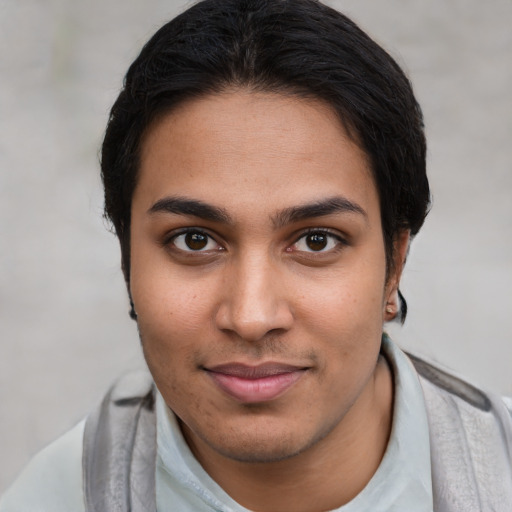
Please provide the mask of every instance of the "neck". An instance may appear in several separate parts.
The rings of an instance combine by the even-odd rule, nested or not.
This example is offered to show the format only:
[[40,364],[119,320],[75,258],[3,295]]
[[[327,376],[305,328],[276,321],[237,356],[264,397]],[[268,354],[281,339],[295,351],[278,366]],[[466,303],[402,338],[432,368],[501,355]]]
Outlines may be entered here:
[[298,512],[313,512],[331,510],[347,503],[360,493],[375,473],[383,457],[391,431],[393,400],[393,388],[391,371],[381,355],[372,377],[358,399],[334,429],[318,442],[301,453],[287,459],[274,462],[256,463],[241,462],[220,455],[198,439],[182,425],[189,446],[206,471],[231,497],[246,508],[261,512],[291,510]]

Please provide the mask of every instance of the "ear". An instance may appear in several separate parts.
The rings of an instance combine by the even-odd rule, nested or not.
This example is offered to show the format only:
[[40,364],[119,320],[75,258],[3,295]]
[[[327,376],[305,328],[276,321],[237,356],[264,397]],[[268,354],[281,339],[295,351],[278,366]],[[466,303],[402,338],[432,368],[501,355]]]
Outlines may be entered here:
[[384,306],[384,321],[388,322],[393,320],[399,312],[400,304],[398,293],[401,275],[405,264],[408,252],[410,240],[410,230],[403,230],[398,233],[395,238],[393,244],[393,266],[388,277],[388,281],[386,287]]

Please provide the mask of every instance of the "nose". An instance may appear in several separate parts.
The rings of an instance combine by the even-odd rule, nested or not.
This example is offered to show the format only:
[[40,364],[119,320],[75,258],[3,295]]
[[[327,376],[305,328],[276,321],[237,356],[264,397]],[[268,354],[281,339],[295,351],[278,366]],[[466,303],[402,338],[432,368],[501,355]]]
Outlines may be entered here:
[[266,258],[253,257],[232,266],[226,272],[227,276],[224,282],[224,288],[223,299],[216,313],[216,324],[218,329],[234,333],[242,339],[253,342],[263,339],[266,335],[282,333],[290,329],[293,323],[293,312],[291,306],[291,302],[287,296],[285,284],[280,270],[277,265]]

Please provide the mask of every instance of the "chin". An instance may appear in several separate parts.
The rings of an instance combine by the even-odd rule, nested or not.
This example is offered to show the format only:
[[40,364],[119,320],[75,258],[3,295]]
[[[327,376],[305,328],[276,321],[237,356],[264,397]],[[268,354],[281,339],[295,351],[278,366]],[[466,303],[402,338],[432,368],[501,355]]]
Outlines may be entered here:
[[250,463],[273,463],[289,459],[299,454],[308,448],[308,445],[303,446],[295,440],[289,439],[278,439],[274,437],[273,438],[264,440],[251,438],[235,443],[231,438],[231,442],[228,446],[214,445],[210,446],[225,457],[239,462]]
[[226,458],[245,463],[273,463],[290,459],[306,451],[324,438],[331,430],[313,435],[307,432],[301,432],[296,425],[290,425],[288,429],[283,430],[283,425],[272,426],[270,422],[259,426],[254,424],[245,430],[240,427],[224,432],[218,432],[213,437],[210,430],[205,437],[199,433],[193,434],[189,428],[181,424],[182,431],[190,447],[197,457],[198,451],[195,446],[198,440],[201,444],[206,445],[212,450]]

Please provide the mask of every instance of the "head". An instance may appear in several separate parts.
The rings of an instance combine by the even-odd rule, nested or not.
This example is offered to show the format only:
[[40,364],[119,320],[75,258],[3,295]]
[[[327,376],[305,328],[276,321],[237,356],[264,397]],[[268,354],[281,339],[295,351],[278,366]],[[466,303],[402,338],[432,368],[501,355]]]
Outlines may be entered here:
[[[199,3],[165,25],[154,35],[128,70],[123,88],[112,109],[102,149],[102,175],[105,191],[105,215],[112,223],[121,245],[122,266],[127,286],[130,291],[130,234],[132,197],[137,184],[142,143],[149,128],[165,115],[189,100],[236,88],[321,100],[332,108],[350,136],[367,155],[379,197],[388,274],[393,270],[395,241],[406,230],[413,238],[422,226],[429,207],[429,188],[426,173],[426,147],[421,109],[415,99],[410,82],[393,59],[350,20],[338,12],[314,0],[208,0]],[[402,302],[402,320],[405,320],[406,304],[398,291]]]
[[379,355],[383,322],[391,318],[385,305],[397,295],[399,278],[410,235],[414,237],[423,223],[429,201],[422,116],[408,80],[392,58],[346,17],[313,0],[204,0],[160,29],[146,45],[128,71],[123,88],[111,112],[101,156],[107,215],[112,221],[121,244],[123,269],[135,309],[146,361],[167,404],[182,421],[182,431],[205,469],[227,463],[277,463],[322,447],[327,458],[333,453],[332,440],[357,449],[362,431],[374,424],[377,438],[383,430],[379,408],[385,402],[386,372]]

